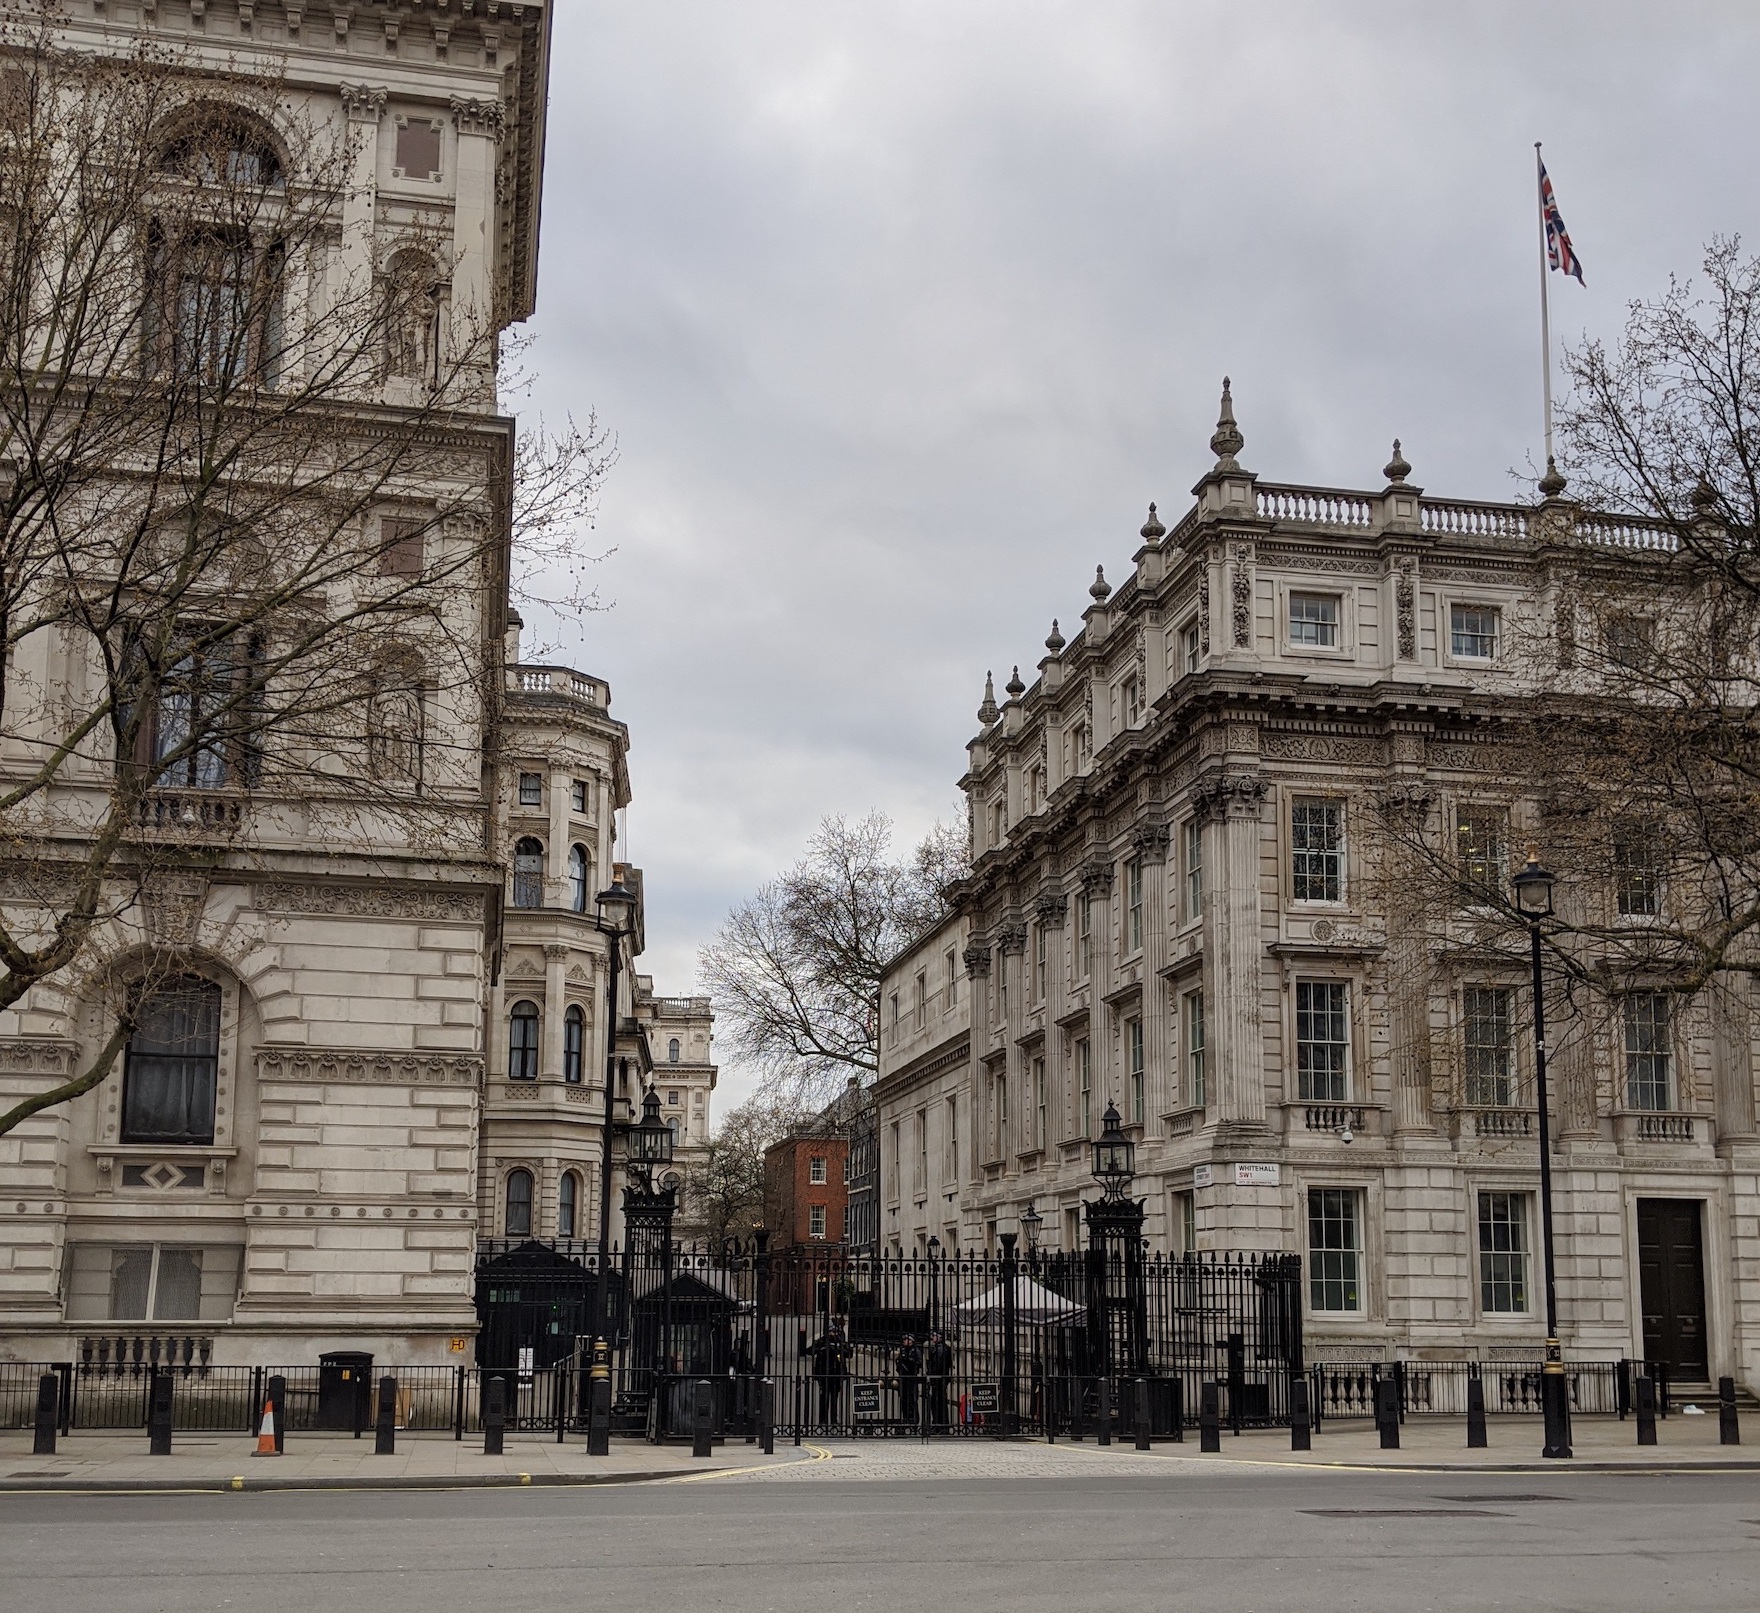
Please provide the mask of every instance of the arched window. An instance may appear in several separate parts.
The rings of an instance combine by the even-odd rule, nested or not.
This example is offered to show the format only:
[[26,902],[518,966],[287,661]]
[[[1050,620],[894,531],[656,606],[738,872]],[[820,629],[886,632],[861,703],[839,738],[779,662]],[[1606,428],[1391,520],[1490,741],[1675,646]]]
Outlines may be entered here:
[[527,837],[519,840],[515,845],[513,887],[513,902],[516,909],[540,909],[543,903],[544,851],[541,842],[535,838]]
[[213,1144],[221,995],[218,984],[190,975],[169,981],[151,994],[141,1008],[126,1056],[121,1140],[126,1143],[180,1143],[209,1145]]
[[533,1002],[523,999],[512,1007],[509,1022],[509,1055],[508,1072],[510,1080],[536,1080],[538,1075],[539,1010]]
[[560,1239],[577,1237],[577,1215],[579,1199],[579,1178],[574,1171],[564,1171],[560,1181],[558,1202],[557,1235]]
[[681,1046],[679,1039],[671,1038],[668,1044],[668,1061],[675,1064],[680,1062]]
[[270,140],[251,121],[228,108],[207,107],[183,122],[179,132],[165,145],[160,164],[165,172],[202,184],[260,188],[279,188],[284,182],[280,160]]
[[581,1084],[583,1077],[584,1015],[580,1006],[570,1006],[565,1014],[564,1057],[564,1081],[571,1084]]
[[589,901],[589,862],[585,847],[576,843],[569,852],[568,865],[569,893],[571,910],[577,913],[587,913]]
[[533,1176],[530,1171],[519,1168],[510,1172],[506,1180],[504,1234],[510,1237],[527,1237],[532,1233]]

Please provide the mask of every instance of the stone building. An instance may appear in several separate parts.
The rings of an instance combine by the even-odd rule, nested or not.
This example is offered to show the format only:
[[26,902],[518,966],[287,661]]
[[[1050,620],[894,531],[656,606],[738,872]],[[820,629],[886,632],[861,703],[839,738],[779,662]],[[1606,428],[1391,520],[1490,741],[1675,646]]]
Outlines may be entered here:
[[[1150,509],[1130,573],[1116,590],[1097,572],[1081,627],[1066,640],[1055,623],[1031,686],[1015,673],[998,703],[987,685],[964,779],[975,863],[951,917],[892,963],[882,988],[882,1239],[887,1250],[994,1243],[1034,1203],[1051,1246],[1079,1248],[1092,1140],[1110,1103],[1137,1144],[1137,1183],[1153,1248],[1298,1251],[1306,1264],[1308,1353],[1319,1360],[1414,1353],[1536,1356],[1542,1343],[1532,1047],[1525,973],[1489,965],[1454,933],[1418,940],[1394,922],[1371,877],[1374,810],[1403,799],[1505,879],[1510,846],[1546,836],[1538,804],[1486,769],[1486,730],[1525,676],[1508,647],[1518,632],[1565,621],[1561,582],[1585,556],[1641,579],[1651,534],[1550,497],[1538,507],[1433,499],[1412,484],[1397,447],[1379,492],[1272,485],[1241,467],[1242,440],[1225,387],[1213,466],[1170,533]],[[1677,1009],[1640,995],[1559,1050],[1552,1083],[1561,1324],[1569,1353],[1669,1360],[1678,1379],[1760,1378],[1760,1165],[1753,1005],[1729,988]]]
[[[316,801],[277,799],[272,782],[217,772],[157,792],[144,823],[176,834],[177,874],[153,876],[136,905],[99,932],[81,964],[0,1013],[0,1107],[80,1070],[107,1038],[96,984],[148,939],[185,961],[101,1086],[0,1136],[0,1357],[50,1361],[145,1347],[222,1363],[300,1364],[331,1348],[367,1349],[389,1363],[465,1362],[477,1324],[472,1279],[480,1237],[597,1235],[605,1079],[612,1067],[620,1118],[639,1108],[641,1083],[679,1047],[680,1170],[706,1134],[713,1077],[706,1000],[660,998],[633,966],[644,945],[639,904],[614,1025],[604,1010],[607,940],[594,923],[592,895],[613,877],[617,813],[628,802],[627,737],[603,680],[565,668],[522,664],[507,592],[511,431],[487,374],[445,427],[446,496],[502,537],[477,570],[461,575],[443,627],[463,669],[444,689],[415,694],[410,790],[421,810],[368,816],[364,832],[341,833]],[[334,222],[338,265],[377,263],[380,243],[416,214],[451,245],[434,317],[393,357],[380,409],[414,407],[413,381],[461,320],[522,321],[534,307],[551,8],[540,0],[495,6],[139,5],[68,0],[65,39],[77,51],[127,51],[146,28],[195,60],[191,95],[225,97],[227,75],[258,46],[282,64],[283,104],[252,136],[297,178],[300,129],[344,133],[360,154]],[[17,691],[77,687],[91,649],[41,638],[18,646],[0,774],[31,765],[40,741]],[[71,763],[65,797],[100,787],[115,763],[103,756]],[[398,508],[420,507],[429,490],[410,486]]]

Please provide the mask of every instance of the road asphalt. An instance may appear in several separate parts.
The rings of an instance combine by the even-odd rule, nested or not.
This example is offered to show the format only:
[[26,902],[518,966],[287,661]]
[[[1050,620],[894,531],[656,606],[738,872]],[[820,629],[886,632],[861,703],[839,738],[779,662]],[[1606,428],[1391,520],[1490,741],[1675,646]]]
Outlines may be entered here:
[[999,1446],[973,1441],[952,1448],[869,1442],[820,1445],[801,1463],[621,1486],[208,1494],[14,1494],[0,1497],[0,1603],[11,1613],[342,1613],[432,1613],[727,1610],[761,1613],[855,1609],[1107,1613],[1117,1609],[1215,1613],[1446,1613],[1499,1608],[1706,1613],[1760,1606],[1760,1476],[1750,1472],[1380,1472],[1221,1460],[1199,1463],[1083,1447]]

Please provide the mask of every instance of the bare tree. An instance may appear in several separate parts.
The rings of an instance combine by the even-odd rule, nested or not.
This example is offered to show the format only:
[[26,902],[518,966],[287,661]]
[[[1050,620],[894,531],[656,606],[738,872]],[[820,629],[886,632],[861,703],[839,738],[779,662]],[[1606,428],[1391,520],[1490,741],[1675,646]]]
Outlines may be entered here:
[[1390,922],[1408,936],[1413,968],[1442,947],[1491,969],[1522,970],[1527,928],[1513,906],[1508,878],[1530,839],[1558,880],[1558,911],[1545,930],[1561,1001],[1549,1011],[1589,1029],[1631,992],[1728,994],[1760,969],[1760,706],[1756,702],[1760,616],[1760,262],[1719,240],[1707,248],[1702,288],[1676,281],[1659,300],[1633,303],[1618,344],[1589,343],[1568,357],[1572,394],[1560,417],[1569,483],[1543,481],[1529,530],[1543,542],[1532,607],[1510,622],[1506,652],[1525,694],[1479,701],[1472,715],[1494,742],[1482,748],[1480,773],[1452,804],[1406,785],[1380,802],[1379,877]]
[[886,963],[946,914],[945,888],[964,868],[964,839],[945,826],[937,827],[902,861],[891,856],[892,825],[877,812],[853,824],[837,816],[823,821],[800,862],[732,910],[715,942],[703,951],[700,968],[736,1050],[763,1071],[763,1092],[799,1110],[814,1107],[837,1095],[850,1075],[868,1078],[878,1069],[879,989]]
[[484,631],[508,589],[511,512],[523,507],[536,526],[528,567],[565,570],[612,450],[597,425],[526,453],[537,483],[514,495],[522,454],[495,408],[497,297],[453,300],[449,235],[421,218],[365,241],[343,227],[357,143],[290,110],[299,100],[276,75],[230,74],[223,99],[173,50],[145,41],[129,56],[97,59],[62,49],[49,5],[0,27],[0,857],[0,1010],[75,976],[100,938],[130,965],[90,987],[106,993],[111,1035],[84,1070],[0,1114],[0,1132],[98,1085],[132,1032],[141,1004],[178,972],[180,924],[200,883],[223,859],[252,858],[297,815],[311,837],[368,850],[382,843],[447,848],[483,844],[479,744],[446,714],[472,701],[498,702],[500,645]]
[[791,1108],[759,1095],[727,1113],[708,1142],[706,1158],[689,1179],[689,1218],[704,1228],[711,1241],[747,1237],[763,1224],[765,1191],[764,1160],[766,1148],[786,1135],[800,1117]]

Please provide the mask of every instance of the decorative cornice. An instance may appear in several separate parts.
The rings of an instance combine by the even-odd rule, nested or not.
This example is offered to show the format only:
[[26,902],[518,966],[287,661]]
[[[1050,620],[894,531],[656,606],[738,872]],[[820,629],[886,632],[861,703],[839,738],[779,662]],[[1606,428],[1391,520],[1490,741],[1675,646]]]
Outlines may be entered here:
[[1233,774],[1213,776],[1195,784],[1190,795],[1199,818],[1219,820],[1231,817],[1256,817],[1268,789],[1267,783],[1256,775]]
[[1080,883],[1085,893],[1103,892],[1111,889],[1115,876],[1115,865],[1111,859],[1094,859],[1085,864],[1080,872]]
[[343,83],[338,89],[348,116],[352,120],[377,122],[383,113],[389,97],[389,90],[385,87]]
[[1034,915],[1041,926],[1061,926],[1067,914],[1068,900],[1063,893],[1048,892],[1040,895],[1034,903]]
[[484,903],[481,891],[409,886],[309,884],[290,882],[268,882],[254,887],[253,905],[260,910],[360,917],[466,921],[483,919]]
[[78,1047],[75,1043],[49,1040],[0,1039],[0,1073],[18,1073],[71,1076],[75,1071],[78,1058]]
[[258,1081],[338,1082],[370,1084],[479,1086],[483,1071],[483,1060],[477,1056],[396,1054],[373,1051],[283,1049],[262,1049],[257,1054]]
[[453,97],[450,102],[460,133],[487,136],[498,139],[502,136],[506,111],[500,100],[482,101]]

